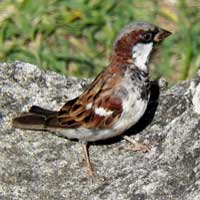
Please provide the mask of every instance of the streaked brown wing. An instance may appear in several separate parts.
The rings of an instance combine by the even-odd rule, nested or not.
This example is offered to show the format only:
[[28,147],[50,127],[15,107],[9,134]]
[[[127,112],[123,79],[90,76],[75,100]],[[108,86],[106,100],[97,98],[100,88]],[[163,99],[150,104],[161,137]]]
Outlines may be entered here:
[[59,112],[56,118],[50,118],[47,122],[47,126],[58,126],[64,128],[75,128],[80,127],[91,128],[110,128],[119,118],[122,112],[122,103],[121,99],[114,94],[114,89],[117,85],[117,81],[115,77],[116,74],[103,71],[103,72],[99,74],[97,78],[96,78],[85,92],[77,98],[73,100],[69,101],[63,106]]

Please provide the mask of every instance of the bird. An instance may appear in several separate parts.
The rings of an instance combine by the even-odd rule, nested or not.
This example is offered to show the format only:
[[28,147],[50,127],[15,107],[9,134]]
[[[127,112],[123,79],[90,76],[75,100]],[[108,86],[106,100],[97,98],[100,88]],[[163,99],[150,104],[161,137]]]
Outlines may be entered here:
[[82,94],[75,98],[67,101],[58,111],[53,111],[33,105],[28,112],[24,113],[13,119],[13,128],[44,131],[55,132],[69,139],[76,139],[83,144],[83,150],[88,170],[89,177],[95,174],[90,160],[88,148],[88,143],[109,139],[121,135],[127,130],[138,122],[146,110],[150,95],[150,89],[149,66],[156,48],[163,40],[172,33],[153,24],[146,22],[140,21],[138,22],[133,22],[125,26],[119,33],[114,41],[109,60],[108,66],[96,77]]

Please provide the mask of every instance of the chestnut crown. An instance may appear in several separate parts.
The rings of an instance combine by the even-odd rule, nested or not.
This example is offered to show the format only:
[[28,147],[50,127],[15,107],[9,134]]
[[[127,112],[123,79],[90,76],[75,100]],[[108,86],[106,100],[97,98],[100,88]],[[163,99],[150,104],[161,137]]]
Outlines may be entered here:
[[156,42],[154,43],[160,42],[171,34],[172,33],[155,25],[149,23],[143,22],[134,22],[136,23],[132,23],[124,27],[120,33],[118,35],[114,43],[114,47],[116,47],[120,41],[129,42],[127,45],[132,43],[133,46],[135,43],[142,42],[140,43]]

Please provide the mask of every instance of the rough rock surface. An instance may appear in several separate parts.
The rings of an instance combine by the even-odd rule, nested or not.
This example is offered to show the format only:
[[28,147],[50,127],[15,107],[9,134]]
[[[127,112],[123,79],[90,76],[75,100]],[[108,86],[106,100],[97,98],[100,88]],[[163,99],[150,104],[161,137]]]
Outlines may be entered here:
[[34,104],[53,109],[58,109],[65,101],[78,95],[87,85],[89,81],[62,76],[53,72],[45,72],[33,65],[19,62],[11,64],[4,63],[0,64],[0,199],[59,199],[89,199],[96,200],[105,199],[122,200],[126,199],[137,200],[200,200],[200,194],[200,83],[200,79],[198,75],[192,80],[180,83],[167,90],[159,90],[157,82],[152,82],[152,96],[147,111],[138,124],[127,132],[132,138],[144,143],[152,144],[150,151],[146,153],[131,151],[131,146],[120,137],[107,141],[97,143],[90,146],[90,156],[98,176],[94,181],[88,179],[86,166],[83,158],[82,147],[78,142],[66,139],[47,132],[25,131],[12,128],[11,124],[12,118],[16,116],[21,112],[27,111],[30,106]]

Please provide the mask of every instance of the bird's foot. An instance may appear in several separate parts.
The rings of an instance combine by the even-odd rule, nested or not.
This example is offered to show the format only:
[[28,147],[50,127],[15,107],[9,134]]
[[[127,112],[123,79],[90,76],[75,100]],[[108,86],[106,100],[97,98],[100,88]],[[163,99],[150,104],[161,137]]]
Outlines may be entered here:
[[137,141],[136,140],[131,138],[132,137],[127,136],[123,136],[123,138],[129,142],[130,144],[131,142],[131,147],[126,148],[126,150],[137,151],[143,152],[144,153],[150,151],[150,150],[152,146],[150,143],[146,143],[145,145],[145,143],[141,143]]

